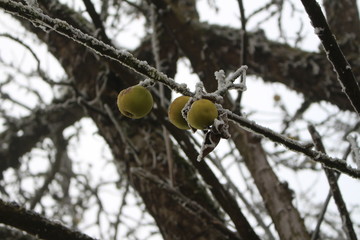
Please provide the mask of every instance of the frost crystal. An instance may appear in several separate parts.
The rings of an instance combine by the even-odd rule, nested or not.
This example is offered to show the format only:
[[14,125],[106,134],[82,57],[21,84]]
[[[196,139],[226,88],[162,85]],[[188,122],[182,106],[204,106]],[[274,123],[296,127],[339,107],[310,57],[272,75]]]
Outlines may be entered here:
[[146,87],[149,87],[154,85],[155,84],[154,80],[148,78],[144,80],[139,83],[139,85]]
[[349,142],[351,146],[351,149],[353,153],[354,159],[356,163],[358,169],[360,169],[360,148],[357,144],[357,139],[356,135],[351,136],[350,134],[347,138],[347,139]]
[[225,84],[226,83],[225,78],[225,74],[224,70],[221,70],[217,71],[214,73],[215,77],[218,82],[218,89],[223,87]]
[[27,4],[30,6],[39,7],[37,0],[26,0]]
[[323,33],[322,32],[324,31],[324,28],[319,27],[315,27],[314,30],[315,34],[319,35]]

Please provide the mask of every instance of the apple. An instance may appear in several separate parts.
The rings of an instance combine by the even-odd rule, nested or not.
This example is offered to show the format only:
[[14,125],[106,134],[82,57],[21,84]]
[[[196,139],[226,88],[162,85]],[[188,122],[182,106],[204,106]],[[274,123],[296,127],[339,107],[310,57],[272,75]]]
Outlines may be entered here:
[[186,120],[183,116],[182,114],[182,110],[187,102],[189,101],[190,97],[186,96],[181,96],[177,98],[170,104],[168,112],[169,121],[178,128],[186,130],[186,129],[190,129]]
[[144,87],[140,85],[136,85],[131,87],[130,87],[123,90],[118,94],[117,103],[120,112],[127,117],[134,119],[138,119],[143,117],[147,115],[151,110],[153,106],[153,98],[149,90]]
[[189,111],[187,115],[187,121],[191,127],[202,130],[207,128],[211,125],[212,125],[214,121],[218,116],[218,111],[216,105],[211,101],[207,99],[201,99],[196,101],[191,105],[191,106]]

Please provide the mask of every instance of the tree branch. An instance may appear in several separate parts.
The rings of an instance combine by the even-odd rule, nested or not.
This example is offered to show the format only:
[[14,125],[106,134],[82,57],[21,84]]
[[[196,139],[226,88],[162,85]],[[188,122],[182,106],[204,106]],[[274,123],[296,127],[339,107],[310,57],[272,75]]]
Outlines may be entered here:
[[305,9],[308,14],[316,33],[320,40],[326,52],[327,56],[329,60],[332,64],[337,74],[339,83],[341,84],[343,92],[345,93],[354,108],[360,117],[360,88],[358,83],[353,73],[350,65],[345,58],[335,38],[330,29],[319,5],[315,0],[301,0],[303,4]]
[[71,239],[74,240],[94,240],[94,239],[84,234],[74,230],[70,229],[59,223],[50,220],[32,211],[27,210],[24,208],[13,202],[9,203],[4,201],[0,199],[0,222],[7,225],[20,229],[29,233],[33,235],[36,235],[42,239],[57,240]]
[[162,82],[174,90],[181,92],[186,95],[192,95],[192,93],[186,88],[172,80],[162,73],[159,72],[154,68],[150,66],[145,62],[139,60],[134,57],[128,52],[123,50],[119,50],[79,30],[73,27],[66,22],[58,19],[54,19],[32,8],[10,0],[0,0],[0,7],[13,14],[19,16],[28,20],[37,26],[41,27],[45,27],[55,31],[60,34],[95,51],[99,55],[116,61],[127,67],[132,69],[137,72],[156,81]]
[[[80,119],[84,116],[84,111],[82,111],[81,107],[74,102],[66,102],[62,103],[54,103],[46,109],[38,109],[28,116],[21,119],[18,119],[8,123],[9,127],[4,132],[0,133],[0,145],[0,159],[4,159],[0,163],[0,171],[1,173],[10,167],[17,168],[19,165],[19,158],[32,149],[35,145],[37,143],[50,134],[55,131],[61,131]],[[22,134],[17,134],[18,132],[22,132]]]
[[105,29],[103,25],[103,23],[99,15],[96,11],[94,6],[91,1],[92,0],[83,0],[85,6],[96,28],[99,32],[99,35],[100,37],[105,43],[110,44],[110,41],[106,34]]
[[[330,169],[326,167],[324,167],[324,171],[328,180],[330,187],[330,189],[336,205],[340,214],[341,219],[343,223],[343,226],[347,236],[350,240],[357,240],[357,239],[349,213],[347,210],[346,205],[344,201],[339,187],[337,183],[337,180],[338,176]],[[326,153],[325,148],[322,142],[320,134],[318,133],[313,125],[309,125],[308,128],[316,148],[319,151]]]
[[[37,189],[35,195],[34,193],[34,197],[30,200],[30,205],[29,207],[32,211],[40,201],[46,191],[48,191],[49,186],[54,180],[57,173],[59,173],[61,166],[66,158],[68,158],[66,149],[68,144],[67,140],[63,137],[63,134],[61,130],[60,132],[54,133],[54,136],[52,136],[52,140],[56,148],[55,160],[50,169],[41,188]],[[62,181],[65,182],[67,181]],[[65,192],[64,195],[66,194]]]
[[5,240],[39,240],[39,239],[32,235],[26,233],[18,229],[11,227],[5,226],[1,226],[0,229],[0,239]]
[[299,152],[309,157],[315,161],[323,164],[327,167],[338,171],[346,174],[350,176],[355,178],[360,179],[360,171],[351,167],[347,165],[346,161],[337,158],[333,158],[319,151],[311,150],[310,147],[312,146],[304,145],[292,139],[275,132],[268,128],[259,125],[254,122],[249,120],[244,117],[237,115],[228,110],[227,111],[228,117],[232,120],[237,123],[243,128],[251,132],[253,132],[271,140],[272,141],[280,144],[295,152]]

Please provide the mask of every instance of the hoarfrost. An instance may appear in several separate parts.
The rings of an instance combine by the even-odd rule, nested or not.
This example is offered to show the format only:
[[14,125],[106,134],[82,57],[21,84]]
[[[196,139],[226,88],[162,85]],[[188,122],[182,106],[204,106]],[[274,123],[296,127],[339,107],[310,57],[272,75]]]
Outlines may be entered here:
[[324,29],[325,28],[319,27],[315,27],[314,30],[315,34],[319,35],[323,33]]
[[225,78],[225,74],[224,70],[221,70],[217,71],[214,73],[215,77],[218,82],[218,88],[222,88],[225,84],[226,83]]
[[139,85],[146,87],[149,87],[154,85],[155,83],[153,79],[150,79],[148,78],[144,80],[139,83]]
[[347,138],[351,146],[351,148],[354,158],[355,162],[357,166],[357,169],[360,169],[360,148],[357,143],[357,139],[356,135],[348,135]]
[[182,83],[178,85],[182,88],[187,88],[187,84],[186,83]]

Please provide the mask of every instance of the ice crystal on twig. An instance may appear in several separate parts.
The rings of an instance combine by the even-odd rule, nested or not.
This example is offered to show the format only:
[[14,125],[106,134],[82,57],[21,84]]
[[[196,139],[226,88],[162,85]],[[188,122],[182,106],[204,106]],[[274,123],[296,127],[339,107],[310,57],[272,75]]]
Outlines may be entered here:
[[140,85],[147,88],[147,87],[151,87],[155,85],[155,81],[152,79],[147,78],[144,80],[139,82],[139,86]]
[[[224,95],[227,91],[231,89],[235,89],[239,91],[245,91],[246,89],[246,71],[248,67],[245,65],[243,66],[242,66],[238,69],[232,74],[231,74],[226,78],[225,79],[225,74],[223,70],[218,70],[220,71],[215,72],[215,76],[218,82],[218,89],[214,92],[219,95]],[[237,78],[240,78],[240,83],[236,84],[237,83],[234,83]]]
[[[219,114],[210,128],[204,130],[205,134],[204,140],[197,160],[199,161],[209,154],[212,150],[213,151],[218,144],[221,138],[227,139],[231,137],[229,130],[228,120],[227,113],[223,108],[221,104],[223,101],[223,96],[228,90],[235,89],[241,91],[246,91],[246,74],[247,66],[242,66],[230,76],[226,77],[224,70],[219,70],[214,73],[216,79],[218,83],[218,89],[211,93],[207,93],[204,89],[203,83],[199,82],[196,84],[194,96],[187,102],[182,110],[183,119],[187,119],[187,114],[189,110],[192,103],[197,100],[202,99],[208,99],[215,103],[218,110]],[[240,77],[240,83],[234,84],[235,80]],[[196,129],[192,128],[195,133]]]
[[360,169],[360,148],[357,143],[357,139],[356,135],[349,135],[347,138],[351,146],[351,148],[354,158],[356,164],[358,169]]

